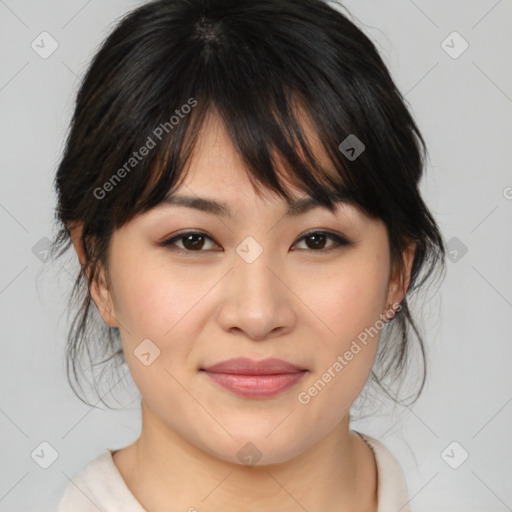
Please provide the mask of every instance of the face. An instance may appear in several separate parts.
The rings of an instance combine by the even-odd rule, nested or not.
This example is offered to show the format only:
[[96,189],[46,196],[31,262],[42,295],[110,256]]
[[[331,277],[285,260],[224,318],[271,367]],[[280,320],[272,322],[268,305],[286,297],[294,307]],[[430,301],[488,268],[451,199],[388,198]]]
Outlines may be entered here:
[[[180,201],[166,202],[137,217],[114,233],[109,252],[109,286],[91,293],[105,321],[120,328],[125,357],[132,376],[146,405],[160,424],[202,450],[218,458],[237,463],[242,461],[240,450],[250,441],[262,455],[258,464],[281,463],[305,452],[338,426],[366,382],[375,357],[387,303],[398,303],[404,295],[390,278],[389,244],[385,225],[352,206],[340,203],[335,214],[320,205],[289,214],[286,201],[270,192],[258,197],[223,127],[213,116],[204,126],[185,180],[171,195],[214,200],[225,205],[225,212],[206,211]],[[273,357],[293,365],[295,369],[263,369],[261,376],[248,376],[245,369],[203,371],[214,364],[241,357],[259,361]],[[299,191],[291,189],[295,200],[307,197]]]

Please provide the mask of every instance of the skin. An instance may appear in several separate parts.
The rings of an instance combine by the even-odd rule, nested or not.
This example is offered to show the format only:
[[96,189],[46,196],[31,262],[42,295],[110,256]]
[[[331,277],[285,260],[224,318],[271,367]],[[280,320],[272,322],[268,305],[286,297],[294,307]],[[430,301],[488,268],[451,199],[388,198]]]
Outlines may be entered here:
[[[390,303],[400,303],[407,289],[414,247],[404,253],[407,275],[392,274],[386,226],[352,206],[340,204],[335,215],[320,206],[298,217],[285,217],[286,201],[268,190],[258,197],[244,170],[244,166],[217,117],[212,115],[204,126],[185,180],[175,193],[212,198],[226,203],[233,212],[232,219],[177,205],[163,205],[135,218],[114,232],[109,250],[109,272],[90,291],[105,322],[120,329],[125,357],[132,376],[142,396],[142,431],[137,441],[113,454],[114,462],[132,493],[148,511],[262,511],[335,510],[357,512],[377,511],[377,473],[373,452],[360,436],[349,430],[349,409],[366,382],[377,351],[379,336],[375,336],[307,405],[299,402],[298,395],[316,382],[366,327],[373,326]],[[244,398],[222,388],[201,372],[200,368],[239,355],[259,360],[269,357],[280,358],[309,370],[297,385],[271,398]],[[208,233],[202,249],[179,253],[157,243],[190,228]],[[306,242],[304,233],[314,228],[342,233],[352,243],[327,253]],[[250,265],[236,253],[236,247],[249,235],[261,245],[263,253]],[[160,355],[147,367],[133,353],[142,340],[149,338],[160,350]],[[261,458],[253,468],[243,465],[236,454],[249,441],[261,452]],[[329,163],[314,133],[306,126],[311,141],[325,163]],[[80,261],[85,262],[79,242],[79,229],[71,233]],[[306,197],[302,191],[293,189],[295,198]],[[325,248],[336,243],[327,237]],[[185,251],[182,238],[176,245]]]

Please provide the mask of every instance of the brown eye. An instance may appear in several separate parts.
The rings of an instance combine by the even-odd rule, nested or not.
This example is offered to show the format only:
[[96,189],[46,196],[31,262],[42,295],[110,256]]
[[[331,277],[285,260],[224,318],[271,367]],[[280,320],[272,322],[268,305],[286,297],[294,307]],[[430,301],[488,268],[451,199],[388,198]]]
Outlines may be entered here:
[[[305,238],[306,242],[306,243],[310,249],[322,249],[324,248],[326,244],[327,236],[323,234],[314,234]],[[309,241],[310,243],[307,242]]]
[[[173,251],[185,253],[197,252],[197,253],[215,250],[218,246],[211,237],[202,232],[194,231],[179,234],[169,239],[159,243],[159,245],[164,246]],[[319,231],[315,231],[303,236],[295,245],[296,246],[300,243],[305,243],[306,247],[298,249],[324,253],[338,248],[342,246],[346,246],[351,244],[347,239],[334,233]],[[330,245],[327,240],[331,240]]]
[[[160,243],[159,245],[164,246],[172,250],[184,252],[204,252],[208,250],[213,249],[216,245],[210,237],[204,233],[193,231],[195,232],[182,233]],[[208,248],[208,240],[211,246]]]
[[[298,243],[304,242],[306,246],[305,250],[310,250],[318,252],[326,252],[344,246],[350,245],[350,242],[344,238],[334,233],[315,231],[305,235],[300,239]],[[333,243],[326,245],[329,238]]]
[[201,235],[195,234],[190,234],[181,238],[184,247],[188,250],[201,250],[204,245],[205,241],[205,237]]

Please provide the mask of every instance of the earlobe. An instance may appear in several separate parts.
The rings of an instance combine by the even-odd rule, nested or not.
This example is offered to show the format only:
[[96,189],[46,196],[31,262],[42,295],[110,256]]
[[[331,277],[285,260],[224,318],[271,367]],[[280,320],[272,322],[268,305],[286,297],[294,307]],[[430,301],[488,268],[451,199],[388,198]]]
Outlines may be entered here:
[[389,283],[388,296],[388,303],[393,304],[400,304],[405,296],[410,284],[411,272],[415,254],[416,244],[415,242],[411,242],[402,252],[403,266],[403,272],[397,268]]
[[117,327],[117,323],[112,300],[112,296],[105,279],[104,278],[104,272],[101,268],[98,277],[91,285],[90,292],[93,300],[102,318],[106,324],[112,327]]
[[411,276],[412,266],[414,259],[416,247],[416,242],[411,242],[403,252],[404,265],[405,269],[405,275],[403,281],[403,294],[405,295],[409,287],[410,283]]
[[[103,268],[101,268],[98,276],[91,285],[89,290],[93,301],[106,324],[117,328],[117,322],[114,311],[112,299],[105,277]],[[70,229],[71,238],[81,266],[85,273],[87,281],[89,277],[87,272],[86,257],[85,251],[81,240],[82,232],[82,225],[78,225]]]

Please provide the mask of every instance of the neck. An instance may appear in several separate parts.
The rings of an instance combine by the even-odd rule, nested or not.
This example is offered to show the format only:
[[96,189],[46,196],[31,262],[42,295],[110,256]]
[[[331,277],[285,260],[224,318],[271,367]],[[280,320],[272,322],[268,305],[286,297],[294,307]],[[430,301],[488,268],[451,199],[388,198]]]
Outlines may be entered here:
[[186,441],[160,421],[143,401],[142,406],[142,432],[137,442],[115,453],[114,461],[130,490],[148,512],[158,512],[191,511],[204,509],[228,512],[243,510],[249,512],[264,510],[286,512],[304,509],[310,512],[326,510],[373,512],[377,510],[376,494],[377,488],[377,477],[373,452],[359,436],[349,430],[349,416],[344,417],[337,427],[318,443],[300,455],[283,463],[250,467],[222,460],[203,451]]

